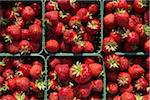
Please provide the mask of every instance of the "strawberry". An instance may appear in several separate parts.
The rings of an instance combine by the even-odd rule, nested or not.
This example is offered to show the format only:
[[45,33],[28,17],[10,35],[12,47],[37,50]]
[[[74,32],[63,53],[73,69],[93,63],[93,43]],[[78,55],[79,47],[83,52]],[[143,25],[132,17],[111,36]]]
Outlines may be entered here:
[[21,39],[26,39],[27,40],[29,38],[30,34],[28,29],[21,29]]
[[147,57],[146,60],[146,68],[149,69],[150,63],[150,57]]
[[108,81],[116,82],[117,80],[118,73],[113,71],[109,71],[111,72],[106,73],[106,77]]
[[133,86],[131,84],[127,86],[123,86],[119,87],[119,89],[120,93],[129,92],[131,93],[133,90]]
[[125,57],[120,57],[120,65],[119,69],[120,71],[124,71],[128,69],[129,65],[129,60]]
[[64,82],[68,79],[69,75],[69,68],[68,64],[58,64],[57,66],[56,64],[55,71],[61,81]]
[[2,74],[2,76],[6,79],[12,78],[14,75],[14,71],[11,69],[5,69]]
[[37,100],[36,97],[33,96],[29,99],[32,100]]
[[36,24],[40,26],[42,25],[42,23],[40,19],[35,18],[34,23],[32,24]]
[[64,11],[61,11],[59,12],[60,20],[61,21],[64,23],[68,23],[70,21],[71,15],[71,14]]
[[40,26],[36,24],[32,24],[34,25],[30,25],[29,28],[30,37],[32,41],[41,41],[42,37],[42,30]]
[[15,25],[17,25],[21,27],[22,29],[25,25],[24,21],[22,17],[17,17],[15,23]]
[[60,59],[62,64],[68,64],[69,66],[69,67],[73,65],[73,62],[71,58],[67,57],[63,58]]
[[74,43],[74,42],[77,37],[77,33],[72,29],[68,29],[70,30],[66,30],[63,34],[63,38],[64,42],[71,44]]
[[65,29],[65,27],[63,23],[62,22],[58,22],[56,26],[57,27],[52,28],[54,29],[54,33],[58,36],[59,36],[64,33]]
[[63,52],[69,52],[71,50],[71,46],[66,43],[63,41],[61,41],[60,46],[60,50]]
[[130,74],[129,74],[126,72],[120,72],[117,79],[119,86],[128,86],[131,82],[131,78]]
[[115,9],[117,5],[117,2],[113,1],[109,1],[111,2],[107,2],[105,6],[106,12],[110,13],[114,13],[113,12]]
[[2,96],[2,98],[0,98],[2,100],[16,100],[14,96],[12,95],[7,94],[7,95]]
[[121,96],[118,96],[118,95],[114,97],[113,100],[121,100]]
[[52,59],[49,63],[49,65],[51,69],[55,69],[56,65],[60,64],[61,63],[60,59],[56,58]]
[[92,34],[88,33],[84,33],[83,40],[86,41],[91,41],[91,42],[95,40],[95,38]]
[[35,3],[32,3],[31,7],[32,7],[34,11],[36,16],[39,15],[41,8],[39,3],[33,2]]
[[91,16],[87,9],[85,8],[80,8],[76,13],[76,15],[80,17],[82,22],[88,22],[88,21]]
[[45,4],[45,9],[48,11],[53,11],[58,9],[58,5],[57,2],[49,1]]
[[126,42],[124,48],[125,51],[128,52],[136,51],[138,49],[137,45],[129,45],[131,44]]
[[114,82],[111,82],[107,83],[107,90],[110,94],[114,95],[118,93],[118,84]]
[[4,18],[7,18],[9,20],[14,20],[15,18],[15,14],[13,10],[11,9],[6,9],[4,13]]
[[0,77],[0,88],[2,86],[4,82],[4,79],[1,75]]
[[93,77],[99,77],[102,71],[102,65],[98,63],[91,63],[93,64],[89,64],[89,68],[91,71]]
[[73,45],[72,50],[73,53],[79,53],[77,54],[81,53],[82,53],[82,52],[84,48],[83,48],[82,44],[77,43]]
[[86,59],[85,57],[83,61],[84,63],[90,65],[88,64],[96,63],[94,59],[95,58],[90,57],[86,57]]
[[131,78],[136,79],[140,78],[144,73],[144,69],[139,65],[137,64],[136,64],[132,65],[132,66],[128,68],[128,72],[131,76]]
[[150,10],[149,10],[145,12],[144,15],[144,24],[146,24],[150,23],[150,16],[149,18],[150,15],[149,14]]
[[48,80],[48,89],[50,89],[54,91],[58,89],[59,85],[58,84],[58,80],[54,79],[50,80]]
[[27,91],[29,89],[30,81],[28,78],[24,77],[20,77],[16,78],[16,86],[18,90],[23,91]]
[[95,19],[91,19],[88,23],[86,27],[86,32],[90,34],[95,34],[100,31],[100,24],[99,20]]
[[48,100],[58,100],[58,93],[57,92],[54,92],[50,93]]
[[97,92],[101,92],[103,89],[103,81],[100,79],[98,79],[91,82],[91,83],[93,91]]
[[110,55],[105,56],[104,61],[104,63],[107,69],[111,70],[115,70],[119,68],[120,66],[120,61],[119,63],[120,57],[118,55],[114,54]]
[[145,77],[148,82],[150,82],[150,72],[147,72],[145,75]]
[[[21,27],[17,25],[12,25],[8,26],[6,30],[7,30],[7,34],[10,35],[10,39],[15,40],[19,40],[21,36]],[[8,39],[9,39],[9,38],[8,37]]]
[[72,0],[57,0],[58,6],[63,10],[68,10],[72,7],[70,6],[75,2]]
[[91,95],[89,98],[89,100],[101,100],[100,97],[101,96],[95,95]]
[[56,79],[57,76],[55,72],[53,71],[49,71],[48,75],[50,79]]
[[15,90],[16,86],[16,79],[14,78],[10,79],[9,78],[6,82],[6,84],[9,90],[11,91]]
[[94,15],[99,12],[99,6],[96,4],[90,4],[88,7],[88,12],[92,14],[93,15]]
[[116,40],[115,42],[114,38],[110,37],[106,37],[103,39],[102,48],[103,52],[106,53],[110,53],[116,51],[118,46]]
[[19,42],[19,49],[22,55],[23,54],[30,53],[31,49],[31,43],[30,42],[26,40],[23,40]]
[[118,0],[116,5],[116,9],[123,9],[127,11],[128,11],[129,8],[128,7],[127,1],[125,0]]
[[51,39],[47,41],[46,44],[46,48],[48,52],[58,52],[59,50],[59,44],[56,40],[52,39]]
[[66,87],[62,87],[58,92],[58,96],[59,100],[72,100],[74,96],[73,89],[67,86]]
[[136,100],[136,98],[134,94],[127,92],[125,92],[121,94],[121,100]]
[[17,12],[20,13],[21,13],[24,8],[24,6],[23,2],[16,2],[15,4]]
[[72,7],[71,12],[75,15],[80,8],[81,8],[79,3],[78,2],[74,2],[72,5]]
[[36,43],[38,42],[31,41],[31,50],[32,52],[36,52],[40,51],[41,47],[41,43]]
[[32,66],[29,72],[30,74],[33,79],[37,79],[41,76],[42,72],[42,68],[43,66],[36,64]]
[[25,77],[29,77],[29,72],[32,66],[28,64],[23,64],[19,67],[18,71],[20,71],[23,75]]
[[146,95],[144,95],[142,99],[144,100],[148,100],[150,96],[150,93]]
[[70,19],[69,23],[69,27],[72,28],[74,28],[76,26],[81,26],[81,18],[78,16],[72,16]]
[[13,93],[13,97],[14,96],[16,100],[20,100],[18,99],[22,100],[21,99],[25,100],[29,100],[28,96],[25,95],[25,93],[16,91]]
[[22,16],[25,21],[30,21],[35,18],[36,14],[34,10],[32,10],[34,9],[29,6],[26,6],[21,13]]
[[134,0],[133,7],[135,12],[142,14],[143,13],[146,11],[146,6],[145,1],[139,0]]
[[111,32],[110,33],[110,37],[112,37],[117,44],[122,44],[123,40],[120,32],[118,31],[113,31]]
[[78,61],[75,66],[74,64],[70,69],[69,72],[70,70],[69,74],[70,78],[71,78],[76,82],[80,84],[82,84],[88,82],[91,78],[91,72],[88,67],[88,65],[79,63]]
[[93,42],[88,41],[84,41],[84,52],[94,52],[94,47],[92,43]]
[[113,29],[115,26],[115,15],[111,13],[109,14],[107,14],[104,18],[104,25],[106,29]]
[[43,64],[39,61],[36,60],[32,62],[32,65],[38,65],[43,66]]
[[148,85],[148,83],[146,79],[144,78],[139,78],[136,82],[134,86],[135,87],[137,91],[144,90],[145,90]]
[[136,32],[129,32],[128,37],[126,39],[127,43],[129,43],[131,45],[135,45],[139,44],[140,41],[139,36]]
[[14,54],[19,52],[19,47],[17,46],[19,46],[18,42],[14,42],[12,43],[6,44],[6,48],[8,52]]
[[121,10],[123,9],[119,10],[115,13],[115,23],[119,25],[121,27],[127,27],[129,22],[129,15],[127,11],[125,10]]
[[149,53],[150,47],[150,39],[148,40],[144,43],[144,51],[147,53]]
[[0,53],[4,51],[4,46],[2,42],[0,40]]

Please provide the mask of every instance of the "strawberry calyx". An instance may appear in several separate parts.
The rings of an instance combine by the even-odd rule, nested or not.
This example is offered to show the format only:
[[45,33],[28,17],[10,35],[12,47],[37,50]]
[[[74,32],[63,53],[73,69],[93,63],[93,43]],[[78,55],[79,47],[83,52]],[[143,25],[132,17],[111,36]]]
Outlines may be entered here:
[[146,24],[144,25],[143,26],[144,31],[147,36],[150,36],[150,26]]
[[21,92],[22,93],[16,93],[16,100],[25,100],[25,93]]
[[146,7],[147,6],[146,2],[147,4],[146,0],[139,0],[139,4],[140,8]]
[[44,90],[46,87],[46,81],[43,81],[41,78],[40,80],[36,80],[35,83],[39,90]]
[[20,71],[16,71],[15,76],[15,77],[19,77],[18,76],[20,77],[23,76],[23,73]]
[[4,66],[3,67],[6,65],[4,61],[0,61],[0,66]]
[[122,14],[126,12],[126,10],[122,9],[117,9],[117,13]]
[[92,29],[97,29],[98,27],[97,23],[94,21],[90,22],[88,22],[88,27],[90,27]]
[[5,43],[9,43],[7,42],[12,43],[12,41],[10,35],[5,35],[4,38]]
[[27,46],[22,46],[21,50],[20,51],[21,55],[29,54],[30,52],[30,48]]
[[123,76],[119,78],[118,81],[119,86],[123,86],[127,84],[128,84],[128,79],[125,77]]
[[82,64],[78,61],[77,60],[76,64],[74,64],[72,68],[73,72],[72,74],[77,77],[79,77],[82,73],[83,67],[82,69]]
[[112,51],[116,51],[116,50],[118,47],[117,43],[114,41],[109,41],[111,42],[107,42],[105,46],[106,50],[110,51],[108,52]]
[[52,5],[54,8],[54,10],[59,10],[58,5],[58,3],[54,1],[51,1],[50,7]]
[[109,62],[110,68],[118,68],[119,66],[119,62],[118,64],[119,61],[111,56],[109,56],[109,59],[107,59],[108,64]]
[[4,84],[1,88],[0,86],[0,92],[4,92],[8,90],[10,88],[6,85],[8,84]]
[[136,100],[143,100],[143,96],[140,95],[142,94],[137,93],[136,96]]
[[65,18],[67,16],[67,12],[63,11],[58,12],[60,13],[60,17],[63,18]]
[[7,19],[0,18],[0,25],[3,26],[7,26],[9,24],[9,20]]
[[70,5],[73,6],[73,4],[78,0],[70,0]]

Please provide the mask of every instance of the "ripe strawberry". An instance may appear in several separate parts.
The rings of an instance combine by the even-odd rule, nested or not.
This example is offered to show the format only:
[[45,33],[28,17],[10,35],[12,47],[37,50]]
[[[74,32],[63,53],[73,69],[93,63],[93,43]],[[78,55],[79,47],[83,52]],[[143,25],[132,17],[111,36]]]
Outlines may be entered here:
[[91,82],[91,83],[93,91],[97,92],[101,92],[103,89],[103,81],[100,79],[98,79]]
[[0,53],[4,51],[4,46],[2,42],[0,40]]
[[11,9],[6,9],[4,12],[4,18],[7,18],[9,20],[14,20],[15,18],[15,14],[13,10]]
[[110,33],[110,37],[112,37],[117,44],[122,44],[123,40],[120,32],[118,31],[113,31],[111,32]]
[[129,45],[131,44],[126,42],[124,48],[125,51],[128,52],[132,52],[137,50],[138,49],[137,45]]
[[23,28],[25,24],[23,18],[21,17],[17,17],[15,23],[15,25],[17,25],[21,27],[22,28]]
[[114,82],[111,82],[107,83],[107,90],[110,94],[114,95],[118,93],[118,84]]
[[46,48],[48,52],[58,52],[59,50],[59,44],[56,40],[52,39],[51,39],[47,41],[46,44]]
[[99,12],[99,6],[96,4],[90,4],[88,7],[88,12],[92,14],[93,15],[94,15]]
[[128,11],[129,7],[128,9],[128,4],[126,0],[118,0],[116,5],[116,9],[123,9],[127,11]]
[[117,3],[118,2],[112,1],[108,2],[107,2],[105,6],[106,12],[109,13],[113,13],[114,9],[115,10]]
[[23,100],[21,99],[25,100],[29,100],[28,96],[26,95],[24,94],[26,93],[16,91],[13,93],[13,97],[14,96],[16,100]]
[[73,89],[67,86],[66,87],[62,87],[58,92],[58,96],[59,100],[72,100],[74,96]]
[[[7,30],[7,34],[10,35],[10,39],[15,40],[19,40],[21,36],[21,27],[17,25],[12,25],[8,26],[6,30]],[[9,38],[8,37],[8,39],[9,39]]]
[[129,19],[129,15],[127,11],[125,10],[118,10],[115,15],[115,23],[117,24],[121,27],[127,27],[128,25]]
[[30,35],[29,30],[27,29],[21,29],[21,39],[26,39],[27,41]]
[[127,86],[123,86],[119,87],[119,89],[120,93],[129,92],[131,93],[133,90],[133,86],[131,84]]
[[131,45],[135,45],[139,44],[140,41],[139,36],[136,32],[129,32],[127,39],[126,38],[127,43],[129,43]]
[[106,77],[108,81],[116,82],[117,80],[118,73],[113,71],[109,71],[111,72],[106,73]]
[[92,43],[93,42],[88,41],[84,41],[84,52],[94,52],[94,47]]
[[31,7],[32,7],[34,11],[36,16],[39,15],[41,8],[39,3],[33,2],[35,3],[32,3]]
[[88,33],[84,33],[83,40],[86,41],[91,41],[91,42],[95,40],[95,39],[94,35]]
[[8,95],[3,95],[1,99],[0,97],[1,100],[16,100],[14,96],[12,95],[6,94]]
[[57,76],[55,72],[53,71],[49,71],[48,75],[50,79],[56,79]]
[[0,88],[2,86],[4,82],[4,79],[1,75],[0,77]]
[[62,22],[58,22],[56,26],[57,27],[55,27],[52,29],[57,36],[59,36],[65,32],[65,27],[63,23]]
[[91,19],[88,23],[86,27],[86,32],[90,34],[97,34],[95,33],[99,32],[100,28],[100,24],[99,20],[95,19]]
[[144,5],[145,1],[138,0],[134,0],[133,7],[135,12],[142,14],[143,13],[146,11],[146,7],[145,3]]
[[120,57],[118,55],[114,54],[110,55],[105,56],[104,61],[106,68],[110,70],[115,70],[119,68],[120,66],[120,61],[119,63]]
[[38,42],[31,41],[31,50],[32,52],[36,52],[40,51],[41,47],[41,43],[36,43]]
[[24,6],[23,2],[16,2],[15,4],[17,12],[20,13],[21,13],[24,8]]
[[144,100],[148,100],[150,96],[150,93],[146,95],[144,95],[142,99]]
[[8,52],[14,54],[19,52],[19,47],[17,46],[19,46],[18,42],[14,42],[12,43],[6,44],[6,48]]
[[89,64],[96,63],[94,59],[95,58],[90,57],[86,57],[86,59],[85,57],[83,61],[85,64]]
[[75,15],[80,8],[81,8],[79,3],[78,2],[74,2],[72,5],[72,8],[70,12],[71,12]]
[[77,43],[73,45],[72,50],[73,53],[78,53],[78,54],[83,52],[83,48],[84,49],[82,44]]
[[31,77],[34,79],[38,79],[40,76],[42,72],[42,67],[43,66],[36,64],[32,66],[29,73],[30,73]]
[[57,2],[49,1],[45,4],[45,9],[48,11],[54,11],[58,9],[58,5]]
[[54,91],[57,90],[59,85],[58,84],[58,80],[56,79],[51,79],[53,80],[48,80],[48,87],[49,91],[50,89]]
[[92,75],[91,77],[91,72],[88,67],[88,65],[79,63],[78,61],[75,66],[74,64],[70,69],[69,75],[70,77],[71,78],[76,82],[80,84],[82,84],[87,82],[91,79]]
[[6,69],[2,72],[2,76],[6,79],[12,78],[14,75],[14,71],[11,69]]
[[132,65],[132,66],[128,68],[128,72],[131,76],[133,79],[137,79],[141,77],[144,73],[144,69],[139,65],[137,64],[136,64]]
[[19,45],[19,49],[22,55],[23,54],[30,53],[31,49],[31,43],[30,42],[26,40],[21,40],[23,41],[20,41]]
[[35,18],[34,23],[32,24],[36,24],[40,26],[42,25],[42,23],[40,19]]
[[68,64],[69,66],[69,67],[73,65],[73,62],[71,58],[67,57],[63,58],[60,59],[62,64]]
[[146,24],[150,23],[150,15],[149,14],[150,10],[149,10],[145,12],[144,15],[144,24]]
[[75,2],[71,0],[57,0],[58,6],[63,10],[68,10],[72,7],[70,6]]
[[118,95],[114,97],[113,100],[121,100],[121,96],[118,96]]
[[60,20],[61,21],[64,23],[68,23],[71,17],[71,14],[63,11],[61,11],[59,12]]
[[59,78],[62,82],[64,82],[68,79],[69,75],[69,68],[68,64],[58,64],[57,66],[56,64],[55,71],[57,74]]
[[101,100],[100,96],[96,95],[91,95],[89,98],[89,100]]
[[57,92],[54,92],[50,93],[48,100],[58,100],[58,93]]
[[106,29],[113,29],[115,26],[115,15],[111,13],[109,14],[107,14],[104,18],[104,25]]
[[28,64],[23,64],[19,67],[18,71],[20,71],[23,75],[25,77],[29,77],[29,72],[32,66]]
[[120,71],[124,71],[128,69],[129,65],[129,60],[125,57],[120,57],[120,65],[119,69]]
[[147,53],[149,53],[150,47],[150,39],[148,40],[144,43],[144,51]]
[[136,98],[134,94],[127,92],[125,92],[121,94],[121,100],[136,100]]
[[29,28],[30,37],[32,41],[41,41],[42,37],[42,30],[40,26],[36,24],[32,24],[34,25],[30,25]]
[[56,58],[52,59],[49,63],[49,65],[51,69],[55,69],[56,65],[60,64],[61,63],[60,59]]
[[129,74],[126,72],[120,72],[117,79],[119,86],[128,86],[131,82],[131,78],[130,74]]
[[69,23],[69,27],[72,28],[74,28],[76,26],[81,26],[81,18],[78,16],[72,16],[70,19]]
[[104,53],[110,53],[116,51],[118,46],[116,40],[115,42],[114,38],[110,37],[105,37],[103,40],[102,49]]
[[60,50],[63,52],[67,52],[71,51],[71,45],[69,45],[63,41],[61,41],[60,46]]
[[30,81],[28,78],[24,77],[20,77],[16,78],[16,86],[18,90],[23,91],[27,91],[29,89]]
[[74,42],[77,37],[77,33],[72,29],[68,29],[70,30],[66,30],[63,34],[63,38],[64,42],[71,44],[74,43]]
[[145,75],[145,77],[148,82],[150,82],[150,72],[147,72]]
[[91,63],[93,64],[89,64],[89,68],[91,71],[93,77],[99,77],[102,71],[102,65],[98,63]]
[[12,91],[15,90],[16,86],[16,78],[11,78],[13,79],[8,79],[6,82],[7,88],[8,86],[8,90]]
[[32,10],[34,9],[29,6],[26,6],[21,13],[22,16],[25,21],[30,21],[35,18],[36,14],[34,10]]
[[88,21],[90,17],[90,15],[87,9],[85,8],[80,8],[76,13],[76,15],[80,17],[82,22],[88,22]]
[[136,82],[134,86],[135,87],[137,91],[144,90],[145,90],[148,85],[148,83],[146,79],[144,78],[139,78]]
[[150,63],[150,57],[147,57],[146,60],[146,68],[149,69]]

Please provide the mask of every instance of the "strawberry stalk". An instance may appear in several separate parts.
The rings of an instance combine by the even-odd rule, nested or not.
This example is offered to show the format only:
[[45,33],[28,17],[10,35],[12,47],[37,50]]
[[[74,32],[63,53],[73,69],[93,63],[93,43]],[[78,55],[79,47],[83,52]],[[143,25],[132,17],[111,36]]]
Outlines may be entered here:
[[147,36],[150,36],[150,26],[146,24],[143,26],[144,31]]
[[44,90],[46,87],[46,81],[41,80],[37,80],[35,81],[37,88],[38,86],[39,90]]
[[21,92],[22,93],[17,93],[16,96],[16,100],[25,100],[25,93]]

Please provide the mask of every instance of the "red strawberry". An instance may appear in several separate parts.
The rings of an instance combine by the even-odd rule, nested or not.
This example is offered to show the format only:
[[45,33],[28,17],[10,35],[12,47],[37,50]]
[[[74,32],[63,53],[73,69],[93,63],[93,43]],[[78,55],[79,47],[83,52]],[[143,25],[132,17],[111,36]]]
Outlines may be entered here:
[[126,42],[124,48],[125,51],[128,52],[136,51],[138,48],[136,45],[129,45],[131,44]]
[[131,78],[130,74],[129,74],[126,72],[120,72],[117,79],[119,86],[128,86],[131,82]]
[[63,41],[60,43],[60,50],[64,52],[68,52],[71,51],[71,45],[69,45]]
[[147,53],[149,53],[150,47],[150,39],[148,40],[144,43],[144,51]]
[[59,12],[60,20],[61,21],[64,23],[68,23],[71,17],[71,14],[63,11],[61,11]]
[[17,25],[21,27],[22,28],[23,28],[25,24],[23,18],[21,17],[17,17],[15,23],[15,25]]
[[4,13],[4,18],[6,18],[10,20],[14,20],[15,18],[15,14],[13,10],[11,9],[6,9]]
[[36,64],[32,66],[29,73],[30,73],[31,77],[34,79],[38,79],[42,73],[42,66],[40,65]]
[[30,34],[28,29],[21,29],[21,39],[26,39],[27,40],[29,38]]
[[19,46],[18,42],[14,42],[12,43],[6,44],[6,48],[8,52],[14,54],[19,52],[19,47],[17,46]]
[[92,14],[93,15],[97,13],[98,13],[99,9],[99,6],[96,4],[90,4],[88,7],[88,12]]
[[68,79],[69,75],[69,68],[68,64],[58,64],[57,66],[56,64],[55,71],[57,74],[59,78],[62,82],[64,82]]
[[109,71],[111,72],[106,73],[106,77],[108,81],[116,82],[117,80],[118,73],[113,71]]
[[40,19],[35,18],[34,23],[32,24],[36,24],[40,26],[42,25],[42,23]]
[[26,93],[16,91],[13,93],[13,97],[14,96],[16,100],[20,100],[18,99],[22,100],[21,99],[25,100],[29,100],[28,96],[26,95],[24,94]]
[[114,97],[113,100],[121,100],[121,96],[118,96],[118,95]]
[[97,34],[95,33],[99,32],[100,28],[100,24],[99,20],[95,19],[91,19],[88,23],[86,27],[86,32],[90,34]]
[[29,72],[32,66],[28,64],[23,64],[19,67],[18,71],[20,71],[23,75],[25,77],[29,77]]
[[107,2],[105,6],[106,12],[109,13],[113,13],[114,9],[115,10],[117,3],[116,1],[109,1],[111,2]]
[[120,71],[124,71],[128,69],[129,65],[129,60],[125,57],[120,57],[120,65],[119,69]]
[[45,9],[48,11],[53,11],[58,9],[58,5],[57,2],[49,1],[45,4]]
[[0,40],[0,53],[4,51],[4,46],[2,42]]
[[146,11],[146,5],[145,3],[144,5],[145,1],[138,0],[134,0],[133,7],[135,12],[142,14],[143,13]]
[[137,64],[136,64],[132,65],[132,66],[128,68],[128,72],[131,76],[133,79],[137,79],[141,77],[144,73],[144,69],[139,65]]
[[33,2],[35,3],[32,3],[31,7],[32,7],[34,11],[36,16],[39,15],[41,8],[39,3]]
[[102,71],[102,65],[98,63],[91,63],[93,64],[89,64],[89,68],[91,71],[93,77],[99,77]]
[[95,58],[90,57],[86,57],[86,59],[85,57],[83,61],[85,64],[89,64],[96,63],[94,59]]
[[150,72],[147,72],[145,75],[145,77],[148,82],[150,82]]
[[131,93],[133,90],[133,86],[131,84],[127,86],[121,86],[119,89],[120,93],[129,92]]
[[21,13],[24,8],[24,6],[23,2],[16,2],[15,4],[17,12]]
[[54,91],[57,90],[59,85],[58,84],[58,80],[54,79],[50,80],[48,80],[48,89],[50,89]]
[[74,42],[77,37],[77,33],[72,29],[68,29],[70,30],[66,30],[63,34],[63,40],[67,43],[71,44],[74,43]]
[[140,41],[139,36],[136,32],[129,32],[127,39],[126,38],[127,43],[129,43],[131,45],[135,45],[139,44]]
[[94,35],[88,33],[84,33],[83,40],[86,41],[91,41],[91,42],[95,40],[95,39]]
[[26,40],[21,40],[23,41],[20,41],[19,45],[19,49],[21,53],[21,54],[30,53],[31,49],[31,43],[30,42]]
[[14,78],[12,79],[10,79],[6,81],[6,85],[7,85],[9,90],[12,91],[16,88],[16,79]]
[[63,58],[60,59],[62,64],[68,64],[69,66],[69,67],[73,65],[73,62],[71,58],[67,57]]
[[80,20],[84,22],[88,22],[88,21],[90,17],[90,15],[87,9],[86,8],[83,8],[79,9],[76,13],[76,15],[80,17],[82,19]]
[[111,13],[109,14],[107,14],[104,18],[104,25],[106,29],[113,29],[115,26],[115,15]]
[[16,79],[16,86],[18,90],[23,91],[27,91],[29,88],[30,84],[30,80],[28,78],[24,77],[19,77],[17,78]]
[[64,33],[65,29],[65,27],[63,23],[62,22],[58,22],[56,26],[56,27],[53,28],[54,32],[57,36],[59,36]]
[[0,97],[1,100],[16,100],[14,96],[12,95],[6,94],[8,95],[3,95],[1,99]]
[[38,42],[31,41],[31,50],[32,52],[36,52],[40,51],[41,47],[41,43],[36,43]]
[[106,68],[110,70],[115,70],[119,68],[120,64],[119,59],[120,61],[120,57],[118,55],[114,54],[110,55],[105,56],[104,61]]
[[121,100],[136,100],[136,98],[134,94],[127,92],[125,92],[121,94]]
[[56,65],[60,64],[61,63],[60,59],[56,58],[52,59],[49,63],[49,65],[51,69],[55,69]]
[[58,96],[59,100],[72,100],[74,96],[73,89],[67,86],[66,87],[62,87],[58,92]]
[[69,23],[69,27],[72,28],[74,28],[76,26],[81,26],[81,18],[78,16],[72,16],[70,19]]
[[65,10],[69,10],[70,9],[72,4],[74,3],[73,0],[57,0],[58,5],[61,9]]
[[83,50],[84,49],[82,44],[78,43],[77,43],[73,45],[72,50],[73,53],[81,53]]
[[110,53],[116,51],[118,46],[116,40],[115,42],[114,38],[110,37],[105,37],[103,40],[102,49],[104,53]]
[[70,69],[70,78],[71,78],[76,82],[80,84],[82,84],[88,82],[91,78],[91,72],[88,67],[88,65],[79,63],[78,61],[75,66],[74,64]]
[[150,93],[146,95],[144,95],[142,99],[145,100],[149,100],[150,94]]
[[134,86],[135,87],[137,91],[144,90],[145,90],[148,85],[148,83],[146,79],[144,78],[139,78],[136,82]]
[[40,26],[36,24],[32,24],[34,25],[30,25],[29,28],[30,37],[32,41],[41,41],[42,37],[42,30]]
[[1,75],[0,77],[0,88],[2,86],[4,82],[4,79]]
[[118,0],[117,4],[116,5],[116,9],[123,9],[127,11],[128,11],[129,8],[128,7],[127,1],[125,0]]
[[56,79],[56,77],[57,77],[55,72],[53,71],[49,71],[48,75],[50,79]]
[[150,63],[150,57],[147,57],[146,60],[146,68],[149,69]]
[[91,82],[91,83],[93,91],[97,92],[101,92],[103,89],[103,81],[100,79],[98,79]]
[[34,65],[38,65],[43,66],[43,64],[39,61],[36,60],[31,63]]
[[34,9],[29,6],[26,6],[23,10],[21,14],[24,20],[26,21],[30,21],[35,18],[36,13],[34,12],[36,11],[32,10]]
[[149,10],[145,12],[144,15],[144,24],[146,24],[150,23],[150,15],[149,14],[150,10]]
[[49,39],[46,43],[46,48],[48,52],[58,52],[59,50],[59,44],[56,40],[52,39],[50,41]]
[[118,12],[116,12],[115,16],[115,20],[116,24],[117,24],[121,27],[127,27],[128,25],[129,19],[129,15],[127,11],[120,9],[122,10],[118,10]]
[[93,42],[88,41],[84,41],[84,52],[94,52],[94,47],[92,43]]
[[110,94],[114,95],[118,93],[118,84],[114,82],[111,82],[107,83],[107,90]]
[[21,27],[17,25],[12,25],[8,26],[6,30],[7,30],[7,34],[10,35],[10,39],[15,40],[19,40],[21,35]]
[[110,37],[112,37],[115,41],[116,42],[118,43],[116,44],[122,44],[123,40],[120,32],[118,31],[114,31],[110,32]]
[[74,2],[72,5],[71,13],[72,12],[74,14],[76,14],[79,9],[81,8],[79,3],[78,2]]
[[101,96],[95,95],[91,95],[89,98],[89,100],[101,100],[100,97]]
[[14,75],[14,71],[11,69],[5,69],[2,74],[2,76],[6,79],[12,78]]
[[58,100],[58,93],[57,92],[54,92],[50,93],[48,100]]

